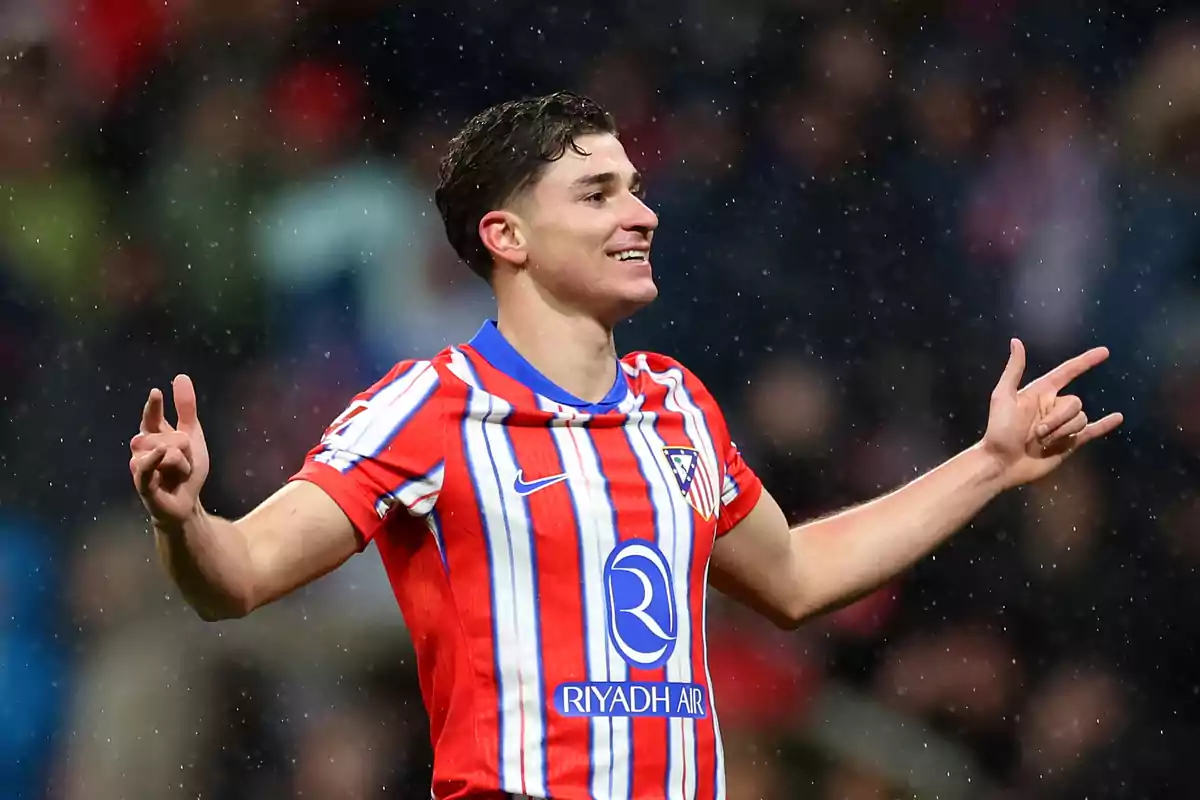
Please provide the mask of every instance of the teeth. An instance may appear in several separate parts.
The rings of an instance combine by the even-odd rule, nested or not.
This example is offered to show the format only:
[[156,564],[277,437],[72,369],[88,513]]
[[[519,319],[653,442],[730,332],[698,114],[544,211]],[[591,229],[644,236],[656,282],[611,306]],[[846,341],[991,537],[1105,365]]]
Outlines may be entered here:
[[641,260],[645,260],[647,252],[643,250],[628,250],[619,252],[613,255],[618,260],[622,261]]

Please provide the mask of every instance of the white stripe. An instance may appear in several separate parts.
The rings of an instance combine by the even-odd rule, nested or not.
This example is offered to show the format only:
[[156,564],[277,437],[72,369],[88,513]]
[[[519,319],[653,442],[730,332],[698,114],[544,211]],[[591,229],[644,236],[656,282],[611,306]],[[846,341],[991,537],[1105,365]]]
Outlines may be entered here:
[[429,513],[435,504],[443,483],[444,473],[444,461],[426,476],[406,483],[389,496],[400,502],[416,516],[423,516]]
[[644,355],[639,357],[638,364],[654,382],[668,389],[664,403],[666,409],[670,412],[682,415],[686,434],[696,447],[707,472],[707,497],[713,499],[711,483],[715,477],[724,475],[702,410],[695,404],[685,386],[683,376],[679,369],[673,368],[659,374],[650,369]]
[[645,397],[640,395],[636,395],[630,390],[627,394],[625,399],[618,405],[618,411],[623,414],[628,415],[634,411],[640,409],[644,403]]
[[[437,374],[430,361],[416,361],[373,395],[364,399],[355,401],[350,408],[361,404],[369,410],[388,406],[406,394],[419,379],[431,377],[436,381]],[[358,437],[372,426],[371,418],[375,415],[363,412],[352,419],[341,435],[352,448],[358,444]]]
[[343,430],[332,434],[323,441],[326,449],[316,456],[315,460],[325,463],[344,473],[349,471],[360,459],[378,454],[435,391],[438,381],[437,371],[427,362],[420,362],[367,401],[367,409],[353,418]]
[[487,449],[484,427],[488,411],[486,398],[473,391],[468,396],[468,418],[464,424],[464,441],[470,472],[477,491],[492,568],[490,574],[493,608],[499,707],[500,765],[501,780],[504,789],[521,791],[519,785],[521,769],[519,658],[516,605],[511,582],[512,560],[501,520],[498,531],[494,513],[502,502],[498,484],[491,472],[492,464]]
[[721,501],[723,505],[727,506],[735,500],[741,492],[732,475],[727,474],[724,480],[724,484]]
[[464,354],[458,348],[451,348],[451,360],[448,367],[451,372],[470,386],[477,389],[480,387],[473,369]]
[[[683,497],[678,484],[663,453],[665,443],[654,429],[657,414],[639,411],[629,416],[634,428],[629,434],[630,443],[648,483],[655,514],[655,528],[658,534],[658,544],[671,567],[678,623],[676,647],[665,667],[667,680],[673,682],[691,682],[691,617],[689,611],[690,583],[688,579],[689,543],[693,537],[693,510]],[[689,719],[671,718],[667,720],[668,732],[668,755],[667,800],[682,800],[694,797],[696,765],[695,722]]]
[[707,507],[714,518],[720,512],[720,500],[721,488],[715,476],[711,474],[706,474],[705,487],[707,498]]
[[[692,399],[684,384],[682,372],[677,367],[658,374],[650,369],[645,356],[638,357],[638,372],[644,372],[656,383],[668,389],[663,405],[668,412],[682,415],[686,434],[697,448],[708,475],[704,476],[708,499],[714,499],[713,476],[722,475],[713,441],[702,410]],[[689,767],[684,790],[688,798],[694,794],[697,762],[694,721],[686,720],[684,727],[685,746],[684,750],[689,760]],[[716,727],[715,708],[710,695],[709,706]],[[685,589],[690,587],[690,581],[677,580]],[[686,662],[689,677],[691,673],[690,657]],[[682,634],[676,652],[683,647]],[[690,553],[685,552],[680,558],[690,558]],[[689,525],[694,519],[689,513]],[[693,531],[691,539],[693,546],[695,536]],[[707,588],[705,588],[705,600],[707,603]],[[723,777],[720,785],[723,792]],[[707,673],[707,652],[705,652]],[[712,531],[715,536],[715,524]]]
[[[604,590],[604,564],[617,543],[613,508],[608,495],[608,487],[590,435],[581,425],[589,416],[539,398],[539,406],[560,415],[550,429],[565,469],[570,476],[566,482],[574,504],[579,527],[584,614],[587,635],[586,648],[587,681],[628,681],[628,668],[609,642]],[[592,717],[591,721],[593,780],[590,795],[599,798],[629,798],[633,784],[629,770],[630,759],[635,757],[630,748],[631,722],[628,718]]]
[[[716,487],[722,474],[713,440],[702,410],[692,399],[686,388],[682,372],[678,369],[672,369],[660,374],[647,370],[651,380],[671,388],[665,399],[666,410],[683,414],[686,435],[697,445],[706,473],[704,487],[708,509],[715,511],[717,502]],[[695,736],[695,722],[690,720],[688,741],[684,745],[691,758],[686,791],[689,797],[695,794],[695,779],[698,763]],[[710,713],[716,716],[710,696]],[[708,532],[715,537],[715,523]],[[694,548],[695,538],[694,534],[691,540]],[[689,658],[688,665],[690,674],[691,662]],[[707,592],[705,587],[705,601]]]
[[711,518],[716,509],[716,499],[704,458],[699,457],[692,488],[696,492],[697,502],[700,508],[704,509],[706,517]]
[[491,577],[496,619],[496,645],[500,676],[501,752],[502,788],[506,791],[545,794],[544,723],[545,699],[542,695],[537,606],[534,577],[532,532],[525,505],[512,488],[518,469],[502,423],[512,409],[507,402],[473,388],[468,395],[468,418],[463,425],[473,481],[478,488],[487,542],[493,565]]
[[[386,435],[394,429],[395,422],[407,416],[404,412],[412,406],[414,397],[420,397],[430,390],[429,383],[437,384],[437,374],[431,363],[422,361],[415,363],[371,397],[353,402],[350,409],[359,404],[366,409],[354,417],[343,429],[326,440],[331,444],[351,452],[367,453],[376,452],[382,443],[386,445]],[[398,413],[387,413],[399,400],[401,404]],[[387,426],[390,419],[393,426]]]
[[[727,506],[733,502],[741,493],[741,489],[737,482],[731,474],[726,473],[724,478],[721,501],[723,506]],[[731,440],[729,443],[730,452],[737,454],[738,450],[737,445]],[[727,470],[730,465],[726,462],[722,467]]]

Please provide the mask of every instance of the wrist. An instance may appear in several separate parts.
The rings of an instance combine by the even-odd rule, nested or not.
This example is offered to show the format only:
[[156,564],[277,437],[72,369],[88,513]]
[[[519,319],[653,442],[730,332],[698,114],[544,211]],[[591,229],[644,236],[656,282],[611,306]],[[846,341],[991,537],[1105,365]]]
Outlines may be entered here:
[[961,455],[970,464],[970,472],[974,483],[984,490],[988,495],[993,497],[1010,488],[1008,477],[1009,470],[1007,461],[982,441],[966,449]]
[[202,524],[206,513],[198,501],[190,513],[183,517],[168,516],[158,517],[152,517],[152,522],[155,532],[170,538],[181,538],[190,530],[194,529]]

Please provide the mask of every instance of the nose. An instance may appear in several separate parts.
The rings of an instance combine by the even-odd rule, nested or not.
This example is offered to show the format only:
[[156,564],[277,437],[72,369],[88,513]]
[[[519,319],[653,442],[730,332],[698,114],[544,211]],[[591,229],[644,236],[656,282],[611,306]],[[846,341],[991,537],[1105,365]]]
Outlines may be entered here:
[[658,228],[659,220],[657,214],[639,197],[631,193],[629,196],[630,200],[624,227],[630,230],[634,230],[648,234]]

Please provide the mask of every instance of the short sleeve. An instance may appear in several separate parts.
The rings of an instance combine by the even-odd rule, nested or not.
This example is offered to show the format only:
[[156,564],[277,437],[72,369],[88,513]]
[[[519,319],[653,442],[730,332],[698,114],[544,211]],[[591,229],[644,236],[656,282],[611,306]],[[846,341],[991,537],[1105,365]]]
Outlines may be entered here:
[[763,490],[762,482],[744,460],[736,444],[730,440],[725,455],[725,477],[723,482],[717,530],[717,536],[724,535],[744,519],[755,506],[760,498]]
[[731,441],[725,453],[725,481],[721,487],[721,511],[716,526],[716,535],[721,536],[727,534],[753,510],[762,494],[762,482],[745,461],[737,445]]
[[326,430],[319,443],[309,451],[302,467],[290,480],[304,480],[318,485],[342,508],[359,533],[364,546],[373,539],[391,513],[400,506],[415,518],[428,515],[433,509],[441,489],[444,467],[442,415],[438,400],[439,377],[436,368],[428,361],[402,362],[371,388],[355,397]]

